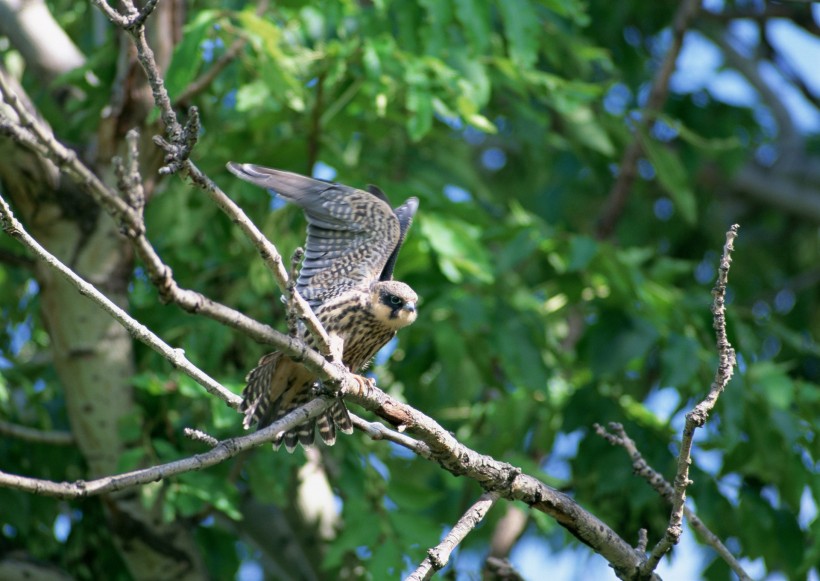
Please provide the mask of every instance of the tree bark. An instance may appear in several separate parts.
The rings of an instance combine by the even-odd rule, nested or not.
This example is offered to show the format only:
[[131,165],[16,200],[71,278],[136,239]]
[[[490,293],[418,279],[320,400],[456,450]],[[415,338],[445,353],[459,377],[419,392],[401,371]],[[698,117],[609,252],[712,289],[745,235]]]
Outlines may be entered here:
[[[92,302],[48,268],[37,265],[35,273],[40,289],[42,319],[50,337],[54,364],[64,390],[68,416],[76,443],[87,462],[89,478],[118,473],[118,462],[127,445],[120,439],[120,423],[138,416],[139,410],[134,403],[130,382],[134,371],[132,339],[125,330]],[[132,250],[114,223],[79,186],[66,178],[53,163],[5,138],[0,136],[0,182],[16,208],[19,217],[44,246],[122,308],[128,308],[127,287],[133,267]],[[134,579],[207,579],[207,574],[189,528],[181,522],[164,523],[160,512],[145,506],[139,491],[123,491],[102,498],[115,544]],[[39,25],[60,29],[41,1],[19,2],[0,0],[3,29],[19,28],[21,33],[10,37],[22,55],[33,58],[30,65],[45,83],[83,63],[84,58],[73,45],[55,41],[53,36],[25,34],[25,19],[36,9]],[[135,75],[135,81],[121,88],[127,93],[124,102],[145,102],[145,78]],[[109,150],[105,158],[98,159],[95,170],[107,183],[114,183]],[[37,113],[20,85],[10,80],[29,111]],[[131,116],[122,122],[144,124],[147,111],[144,107],[141,115]],[[168,34],[165,54],[170,55],[173,35]],[[8,107],[2,107],[3,116],[13,116]],[[157,21],[170,26],[173,21],[168,18]],[[61,40],[71,42],[63,33]],[[120,139],[117,148],[124,148]]]

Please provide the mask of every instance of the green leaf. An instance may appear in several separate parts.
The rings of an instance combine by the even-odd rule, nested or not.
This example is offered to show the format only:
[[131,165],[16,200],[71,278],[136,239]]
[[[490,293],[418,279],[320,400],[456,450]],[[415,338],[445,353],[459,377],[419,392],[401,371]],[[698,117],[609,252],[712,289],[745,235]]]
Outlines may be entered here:
[[654,168],[658,178],[665,191],[669,194],[687,224],[694,224],[697,216],[695,195],[690,186],[690,181],[682,163],[677,154],[663,144],[657,142],[640,130],[638,134],[643,148]]
[[411,139],[416,142],[422,139],[430,130],[432,126],[433,116],[433,105],[431,95],[425,90],[421,89],[411,88],[408,95],[407,102],[407,107],[411,114],[407,121],[407,130]]
[[572,136],[585,146],[610,158],[615,154],[615,148],[603,126],[599,123],[591,107],[574,102],[574,107],[570,110],[565,106],[562,115]]
[[506,40],[509,47],[510,58],[518,67],[531,68],[537,60],[537,54],[539,26],[539,20],[530,0],[498,0],[497,5],[503,19]]
[[166,88],[172,99],[184,90],[196,77],[199,72],[202,61],[202,43],[213,29],[213,25],[221,16],[221,11],[204,10],[196,14],[195,18],[184,27],[184,34],[181,41],[175,48],[165,79]]
[[434,214],[428,214],[419,218],[419,225],[420,229],[436,253],[442,273],[454,283],[461,282],[467,274],[483,282],[489,283],[493,280],[492,269],[487,253],[480,241],[480,231],[477,227],[452,217],[446,219]]
[[596,255],[598,250],[598,244],[594,239],[584,236],[573,236],[570,241],[569,263],[566,267],[569,272],[583,271],[589,264]]
[[456,10],[456,17],[461,23],[469,40],[471,41],[473,54],[483,54],[489,45],[491,20],[489,12],[489,3],[484,0],[455,0]]

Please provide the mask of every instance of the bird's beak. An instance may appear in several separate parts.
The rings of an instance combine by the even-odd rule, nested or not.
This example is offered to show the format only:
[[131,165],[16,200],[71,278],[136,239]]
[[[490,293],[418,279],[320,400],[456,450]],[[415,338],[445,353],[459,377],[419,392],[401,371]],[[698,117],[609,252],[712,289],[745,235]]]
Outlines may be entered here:
[[408,302],[404,304],[403,309],[411,313],[416,312],[416,306],[414,302]]

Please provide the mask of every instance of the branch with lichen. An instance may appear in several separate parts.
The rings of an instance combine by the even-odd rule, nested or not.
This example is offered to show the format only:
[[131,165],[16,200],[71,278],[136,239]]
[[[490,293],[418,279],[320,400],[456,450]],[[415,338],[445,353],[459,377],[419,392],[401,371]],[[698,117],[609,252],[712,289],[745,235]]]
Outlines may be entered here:
[[[642,456],[635,443],[627,434],[622,424],[613,422],[608,425],[608,430],[598,424],[594,426],[596,433],[605,439],[611,444],[623,447],[631,459],[634,473],[642,478],[666,500],[671,503],[675,494],[675,489],[664,477],[650,466]],[[690,525],[718,554],[738,576],[741,581],[750,581],[751,577],[745,572],[739,562],[719,538],[699,518],[691,509],[684,505],[683,513]],[[646,550],[647,544],[646,529],[641,529],[641,542],[639,546]]]
[[672,508],[669,525],[663,537],[653,549],[642,569],[647,572],[655,569],[660,560],[678,541],[682,531],[683,510],[687,488],[691,481],[688,477],[691,460],[691,451],[695,429],[704,425],[718,398],[732,377],[736,363],[735,352],[728,340],[726,332],[725,298],[734,240],[737,236],[739,226],[734,224],[726,234],[726,240],[720,262],[717,281],[713,290],[713,326],[716,332],[719,361],[714,380],[705,399],[698,404],[686,416],[674,485],[674,493],[671,500]]
[[[713,296],[712,312],[719,360],[714,379],[705,398],[686,414],[674,485],[669,483],[645,461],[634,443],[619,423],[609,423],[609,432],[599,425],[595,425],[596,433],[614,445],[624,447],[632,460],[635,473],[645,479],[672,507],[669,523],[664,535],[655,546],[640,568],[645,576],[655,570],[661,559],[679,540],[682,530],[682,520],[685,515],[695,529],[702,533],[706,540],[742,579],[749,578],[722,542],[685,506],[686,490],[691,481],[688,476],[691,463],[691,452],[695,430],[705,424],[720,395],[732,378],[736,361],[735,352],[727,338],[725,299],[734,241],[737,236],[739,225],[732,225],[727,233],[718,271],[718,276],[712,292]],[[640,544],[645,548],[647,544],[644,538]]]
[[[552,516],[573,534],[606,558],[617,572],[626,578],[633,574],[642,559],[605,524],[579,506],[569,497],[515,467],[469,449],[431,418],[386,394],[371,382],[363,382],[359,376],[330,363],[320,354],[294,338],[288,337],[290,343],[282,348],[324,380],[336,383],[345,397],[372,411],[400,429],[398,434],[357,419],[357,425],[375,439],[388,439],[438,463],[453,474],[466,476],[476,481],[488,491],[497,492],[500,497],[521,501]],[[88,483],[56,483],[6,474],[0,475],[0,485],[36,493],[62,497],[87,496],[138,485],[219,463],[241,451],[273,438],[280,431],[291,428],[324,411],[329,403],[318,398],[287,416],[288,424],[278,423],[245,438],[226,441],[205,458],[201,455],[174,463],[98,480],[90,488]],[[78,291],[96,302],[129,330],[136,339],[144,342],[219,398],[236,408],[241,399],[202,372],[187,360],[181,350],[171,348],[40,246],[13,216],[7,203],[0,196],[0,217],[4,230],[31,249],[36,255],[77,287]],[[419,441],[400,433],[406,430],[416,435]]]
[[446,566],[453,550],[483,519],[499,498],[498,492],[486,492],[466,511],[437,546],[429,550],[427,555],[417,569],[407,577],[404,581],[425,581],[431,578],[433,574]]
[[190,178],[193,183],[208,194],[218,207],[235,222],[258,250],[266,266],[273,275],[282,293],[290,298],[300,320],[304,321],[309,331],[317,341],[320,351],[327,356],[331,354],[330,340],[307,302],[295,292],[288,294],[288,273],[281,256],[275,247],[248,218],[242,209],[237,205],[209,178],[190,160],[190,155],[197,142],[199,134],[199,119],[196,107],[190,108],[188,119],[184,126],[180,124],[153,53],[145,36],[144,21],[133,25],[129,24],[132,20],[113,9],[101,0],[94,0],[112,23],[129,33],[136,49],[138,61],[145,72],[152,90],[155,104],[158,108],[165,128],[166,138],[156,136],[153,141],[166,152],[166,165],[159,171],[165,174],[180,173]]

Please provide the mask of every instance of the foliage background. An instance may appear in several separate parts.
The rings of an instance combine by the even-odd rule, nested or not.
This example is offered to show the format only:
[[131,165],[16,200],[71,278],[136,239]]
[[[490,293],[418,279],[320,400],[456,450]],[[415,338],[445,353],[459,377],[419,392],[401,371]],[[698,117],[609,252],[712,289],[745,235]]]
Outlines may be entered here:
[[[693,22],[686,48],[713,52],[744,79],[745,102],[678,77],[662,112],[644,127],[646,95],[669,42],[674,5],[566,0],[340,1],[276,2],[259,18],[244,2],[194,2],[165,76],[172,99],[216,62],[238,36],[250,41],[235,60],[191,103],[199,106],[204,131],[193,157],[255,220],[286,256],[303,241],[303,220],[296,210],[228,176],[225,161],[252,162],[384,189],[395,203],[415,194],[422,208],[398,263],[397,276],[419,291],[421,317],[372,367],[380,386],[440,421],[470,447],[517,465],[566,491],[629,541],[645,526],[652,541],[663,533],[669,510],[654,492],[633,476],[624,453],[591,434],[592,423],[622,422],[653,466],[671,477],[683,414],[710,384],[716,360],[709,308],[718,254],[729,223],[742,224],[730,280],[729,335],[739,354],[739,370],[697,443],[690,495],[700,517],[758,572],[805,579],[820,554],[817,531],[818,468],[818,214],[789,204],[790,187],[807,203],[818,198],[818,83],[785,56],[771,31],[778,25],[816,40],[818,16],[808,4],[712,3]],[[301,563],[314,578],[394,577],[414,565],[482,491],[423,460],[357,434],[320,451],[340,518],[332,538],[323,538],[296,508],[303,454],[272,454],[268,448],[137,493],[165,519],[189,526],[212,577],[251,577],[282,553],[282,538],[251,537],[241,523],[250,506],[265,506],[290,529]],[[181,283],[284,330],[284,312],[269,276],[242,234],[198,191],[175,177],[161,182],[146,210],[148,236]],[[0,416],[7,421],[45,429],[71,429],[60,378],[49,361],[50,337],[39,313],[43,305],[30,269],[7,258],[0,265]],[[241,433],[239,418],[142,345],[135,345],[133,387],[139,411],[120,422],[121,470],[187,456],[202,449],[182,436],[183,427],[197,427],[219,438]],[[62,141],[83,149],[93,142],[117,76],[116,32],[88,4],[56,0],[46,4],[86,57],[99,83],[76,71],[46,86],[9,42],[0,40],[5,68],[21,73],[23,85]],[[81,577],[129,578],[108,534],[98,499],[67,503],[0,489],[0,558],[21,553]],[[137,263],[127,292],[131,313],[234,391],[265,348],[213,322],[162,304]],[[87,461],[79,451],[6,439],[0,442],[0,462],[5,471],[58,480],[83,478]],[[588,553],[544,515],[528,515],[512,560],[526,568],[535,554]],[[611,236],[599,226],[626,147],[636,138],[644,147],[627,205]],[[509,508],[501,504],[466,542],[451,568],[467,579]],[[697,549],[702,578],[728,579],[728,568],[704,548]],[[1,258],[20,251],[10,238],[0,237]],[[778,100],[769,102],[753,73],[761,74]],[[54,97],[60,86],[79,89],[72,99]],[[732,65],[732,49],[745,64]]]

